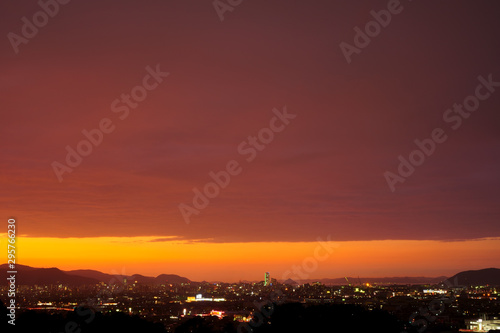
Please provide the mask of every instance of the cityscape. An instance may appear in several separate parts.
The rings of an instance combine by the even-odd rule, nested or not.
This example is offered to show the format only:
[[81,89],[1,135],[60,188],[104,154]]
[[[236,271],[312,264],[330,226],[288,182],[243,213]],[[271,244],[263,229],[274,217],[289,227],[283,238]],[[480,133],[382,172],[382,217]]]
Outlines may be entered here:
[[[139,275],[127,276],[111,276],[95,271],[63,272],[55,268],[44,269],[21,266],[22,274],[32,274],[54,280],[55,284],[45,284],[42,280],[33,285],[18,285],[16,310],[20,321],[17,326],[26,331],[30,325],[22,320],[35,312],[69,318],[68,313],[78,313],[82,320],[74,322],[78,330],[92,330],[91,319],[98,313],[111,316],[118,313],[156,324],[157,332],[187,332],[196,327],[216,332],[262,331],[271,328],[279,332],[279,327],[273,328],[273,320],[277,313],[287,310],[286,306],[297,306],[314,312],[333,311],[327,321],[313,316],[307,318],[321,325],[332,324],[341,328],[341,323],[330,322],[335,318],[340,306],[357,313],[360,317],[373,315],[388,316],[380,323],[386,332],[493,332],[500,329],[500,320],[498,316],[500,309],[500,268],[463,272],[434,284],[363,283],[364,278],[344,278],[346,282],[338,285],[326,284],[319,281],[301,284],[292,280],[278,281],[268,272],[263,272],[263,281],[230,283],[218,282],[195,282],[176,275],[163,275],[156,278]],[[96,279],[111,278],[106,282],[101,281],[91,284],[91,275]],[[353,331],[358,331],[354,321],[346,325]],[[8,293],[7,287],[2,287],[2,296]],[[9,316],[9,309],[4,305],[2,310]],[[64,275],[70,280],[58,281]],[[51,329],[63,329],[54,324]]]

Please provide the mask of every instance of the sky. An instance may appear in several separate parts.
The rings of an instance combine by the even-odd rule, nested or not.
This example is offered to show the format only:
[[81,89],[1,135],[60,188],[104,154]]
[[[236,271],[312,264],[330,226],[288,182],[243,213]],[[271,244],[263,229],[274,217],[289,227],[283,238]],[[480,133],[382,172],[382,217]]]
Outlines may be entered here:
[[83,268],[153,275],[164,273],[180,274],[194,280],[257,280],[267,271],[277,278],[285,276],[287,271],[308,261],[308,278],[352,276],[448,276],[462,270],[499,267],[500,233],[500,131],[499,3],[495,1],[303,1],[72,1],[64,3],[47,0],[48,16],[37,1],[1,3],[0,30],[5,36],[0,44],[1,116],[0,120],[1,214],[4,220],[0,247],[6,245],[7,218],[16,218],[19,263],[38,267]]

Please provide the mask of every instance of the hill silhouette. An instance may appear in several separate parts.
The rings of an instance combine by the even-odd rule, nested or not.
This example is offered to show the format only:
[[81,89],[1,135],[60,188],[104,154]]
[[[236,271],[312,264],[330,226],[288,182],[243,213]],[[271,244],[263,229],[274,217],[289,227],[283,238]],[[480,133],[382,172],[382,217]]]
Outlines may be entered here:
[[[73,286],[77,286],[95,284],[99,282],[98,280],[91,278],[80,276],[74,276],[66,273],[57,268],[37,268],[21,265],[16,265],[16,285],[56,285],[60,284]],[[4,277],[7,275],[8,267],[7,265],[0,265],[0,271]]]
[[[191,282],[188,278],[173,274],[162,274],[155,277],[144,276],[139,274],[135,274],[130,276],[124,275],[116,275],[108,274],[95,270],[77,270],[63,271],[57,268],[36,268],[24,265],[16,264],[16,270],[18,273],[16,277],[18,285],[44,285],[59,284],[77,286],[95,284],[102,282],[108,284],[116,283],[121,284],[125,278],[128,283],[133,283],[153,285],[168,284],[178,284]],[[4,277],[9,269],[7,263],[0,266],[0,273],[4,273]]]
[[[64,271],[54,267],[50,268],[38,268],[16,264],[16,270],[18,271],[17,280],[17,284],[22,285],[43,285],[58,284],[78,286],[88,284],[95,284],[101,282],[108,284],[114,283],[121,284],[126,279],[128,283],[132,283],[152,285],[192,283],[189,279],[175,274],[161,274],[155,277],[140,275],[142,274],[124,275],[116,275],[104,273],[96,270],[88,270],[84,269]],[[355,278],[349,277],[349,282],[355,285],[367,283],[376,284],[436,284],[447,281],[447,285],[500,285],[500,269],[496,268],[486,268],[488,269],[472,270],[460,272],[449,278],[443,276],[439,277],[394,277],[372,278]],[[326,278],[322,279],[313,279],[301,280],[300,284],[316,282],[317,281],[327,285],[344,285],[348,283],[344,278]],[[7,263],[0,266],[0,274],[5,274],[9,269]],[[289,279],[282,283],[294,285],[300,283]]]
[[458,273],[451,277],[446,280],[448,285],[457,285],[461,286],[476,285],[485,285],[500,286],[500,269],[496,268],[489,268],[485,269],[464,271]]

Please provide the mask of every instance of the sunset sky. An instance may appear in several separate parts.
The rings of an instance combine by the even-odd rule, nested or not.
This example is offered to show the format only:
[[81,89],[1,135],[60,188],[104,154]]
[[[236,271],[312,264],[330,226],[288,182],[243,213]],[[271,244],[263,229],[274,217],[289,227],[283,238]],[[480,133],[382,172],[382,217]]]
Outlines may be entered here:
[[[14,47],[8,33],[22,36],[23,24],[42,10],[37,1],[4,1],[1,5],[0,29],[4,37],[0,44],[1,130],[1,214],[4,220],[0,247],[6,247],[7,218],[17,218],[18,264],[66,269],[96,269],[110,273],[157,275],[163,273],[179,274],[194,280],[259,280],[266,270],[279,279],[290,269],[316,257],[317,266],[306,274],[311,278],[451,275],[461,270],[500,267],[500,61],[500,4],[495,1],[402,1],[388,23],[347,61],[339,44],[355,45],[355,29],[375,19],[371,11],[387,10],[389,1],[243,1],[220,17],[211,1],[73,1],[63,5],[33,36]],[[446,137],[415,171],[391,190],[384,173],[398,174],[399,155],[406,159],[417,147],[414,141],[428,139],[437,127]],[[186,223],[178,205],[193,206],[194,188],[201,190],[213,180],[208,173],[226,170],[229,161],[236,161],[240,171]],[[108,128],[100,143],[70,171],[57,175],[53,165],[66,165],[67,146],[74,150],[86,137],[81,131]],[[479,92],[483,100],[457,127],[447,110]],[[273,127],[280,127],[253,159],[242,151],[254,137],[266,137]],[[329,241],[325,259],[317,260],[318,238]],[[122,97],[141,91],[147,93],[141,101],[126,103]],[[286,111],[290,118],[278,119]]]

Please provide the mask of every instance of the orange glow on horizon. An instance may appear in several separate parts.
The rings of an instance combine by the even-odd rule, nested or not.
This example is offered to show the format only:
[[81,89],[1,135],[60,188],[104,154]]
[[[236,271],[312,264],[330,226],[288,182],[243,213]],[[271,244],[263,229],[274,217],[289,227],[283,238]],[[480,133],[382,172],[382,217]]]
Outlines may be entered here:
[[[35,267],[57,267],[63,270],[84,269],[96,269],[107,273],[132,274],[140,274],[154,276],[164,273],[181,275],[195,281],[215,281],[262,280],[264,271],[270,271],[273,278],[282,279],[286,271],[298,270],[304,279],[335,278],[346,276],[381,277],[386,276],[432,276],[451,275],[461,270],[485,268],[498,265],[497,251],[500,246],[500,238],[445,242],[439,241],[416,241],[400,240],[327,242],[327,247],[322,247],[318,242],[264,242],[242,243],[214,243],[171,240],[160,236],[144,237],[49,238],[18,237],[18,263]],[[152,241],[162,238],[166,241]],[[293,275],[287,275],[293,279]]]

